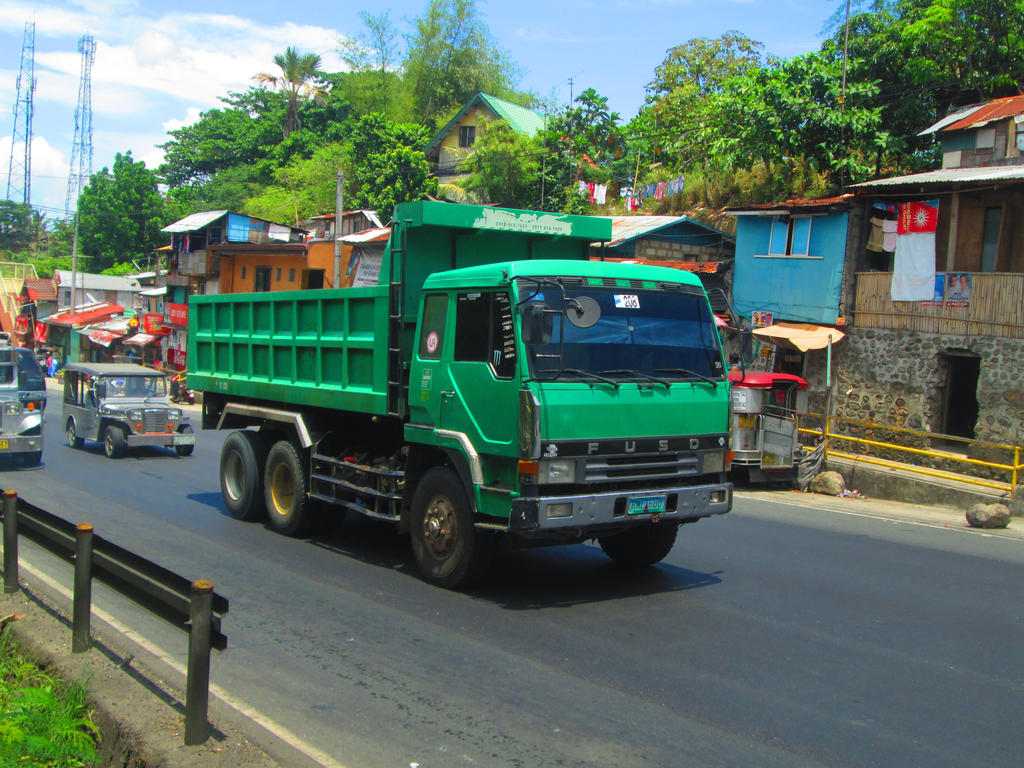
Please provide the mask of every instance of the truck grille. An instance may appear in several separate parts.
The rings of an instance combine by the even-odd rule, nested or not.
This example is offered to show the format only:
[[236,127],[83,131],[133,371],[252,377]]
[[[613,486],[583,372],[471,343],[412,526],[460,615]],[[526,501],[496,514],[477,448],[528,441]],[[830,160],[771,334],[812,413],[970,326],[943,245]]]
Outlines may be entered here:
[[586,459],[585,468],[585,482],[592,483],[638,480],[652,480],[694,476],[698,474],[698,458],[696,454],[668,453],[653,454],[591,457]]
[[167,428],[168,421],[167,416],[167,411],[163,409],[147,409],[143,411],[143,433],[164,433],[168,431]]

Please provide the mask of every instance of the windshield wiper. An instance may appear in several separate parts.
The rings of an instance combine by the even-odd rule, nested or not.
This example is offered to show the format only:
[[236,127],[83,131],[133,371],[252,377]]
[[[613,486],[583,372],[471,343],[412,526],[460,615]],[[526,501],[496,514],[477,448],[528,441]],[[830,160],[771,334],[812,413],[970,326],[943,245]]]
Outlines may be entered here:
[[697,378],[703,381],[711,384],[715,389],[719,383],[715,380],[700,373],[688,369],[680,368],[657,368],[659,369],[654,369],[656,373],[666,373]]
[[554,374],[551,378],[543,377],[532,377],[525,380],[528,381],[554,381],[560,378],[564,374],[569,374],[588,378],[605,383],[613,385],[617,390],[621,385],[613,380],[592,372],[571,368],[563,368],[558,371],[552,372]]
[[613,369],[598,372],[607,375],[618,375],[631,376],[660,384],[670,389],[671,383],[664,380],[639,371],[627,369]]

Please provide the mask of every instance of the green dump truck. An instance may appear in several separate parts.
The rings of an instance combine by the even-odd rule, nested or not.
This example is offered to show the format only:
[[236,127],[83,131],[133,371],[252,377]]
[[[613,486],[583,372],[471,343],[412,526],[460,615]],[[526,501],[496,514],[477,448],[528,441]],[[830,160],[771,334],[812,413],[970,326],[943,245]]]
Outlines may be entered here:
[[589,259],[591,244],[611,238],[609,219],[429,202],[398,205],[377,286],[191,297],[189,319],[189,382],[203,393],[203,428],[232,429],[219,458],[222,497],[232,516],[246,520],[268,516],[272,528],[291,536],[305,529],[313,516],[344,510],[392,522],[410,535],[416,562],[425,580],[448,588],[463,585],[483,574],[498,543],[520,546],[578,543],[593,538],[614,561],[637,567],[664,559],[673,546],[679,525],[730,511],[733,491],[727,480],[729,387],[717,328],[704,289],[693,275],[673,269]]

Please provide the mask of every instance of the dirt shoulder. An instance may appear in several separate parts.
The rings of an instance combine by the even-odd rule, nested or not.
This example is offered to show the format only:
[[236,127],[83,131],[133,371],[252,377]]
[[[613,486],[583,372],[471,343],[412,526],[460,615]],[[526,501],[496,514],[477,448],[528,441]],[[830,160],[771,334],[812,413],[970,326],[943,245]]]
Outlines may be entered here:
[[96,722],[103,735],[98,765],[131,768],[273,768],[284,765],[299,765],[283,751],[275,758],[252,740],[253,724],[210,697],[210,736],[203,745],[184,747],[184,680],[174,684],[167,681],[182,677],[120,633],[93,617],[93,647],[85,653],[72,654],[70,611],[61,606],[64,600],[38,582],[23,564],[21,572],[21,592],[0,595],[0,617],[15,613],[24,617],[7,622],[23,654],[63,679],[84,681],[96,713]]

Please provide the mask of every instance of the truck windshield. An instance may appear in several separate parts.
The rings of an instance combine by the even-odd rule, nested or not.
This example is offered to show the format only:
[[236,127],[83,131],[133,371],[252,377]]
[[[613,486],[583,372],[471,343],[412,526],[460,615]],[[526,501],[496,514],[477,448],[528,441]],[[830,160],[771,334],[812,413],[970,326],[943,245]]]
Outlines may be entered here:
[[618,287],[569,287],[563,291],[549,281],[539,286],[522,280],[519,285],[521,319],[530,377],[543,380],[552,378],[597,381],[595,375],[616,381],[633,380],[651,383],[690,380],[719,381],[725,376],[718,334],[710,308],[703,293],[696,290],[665,291]]

